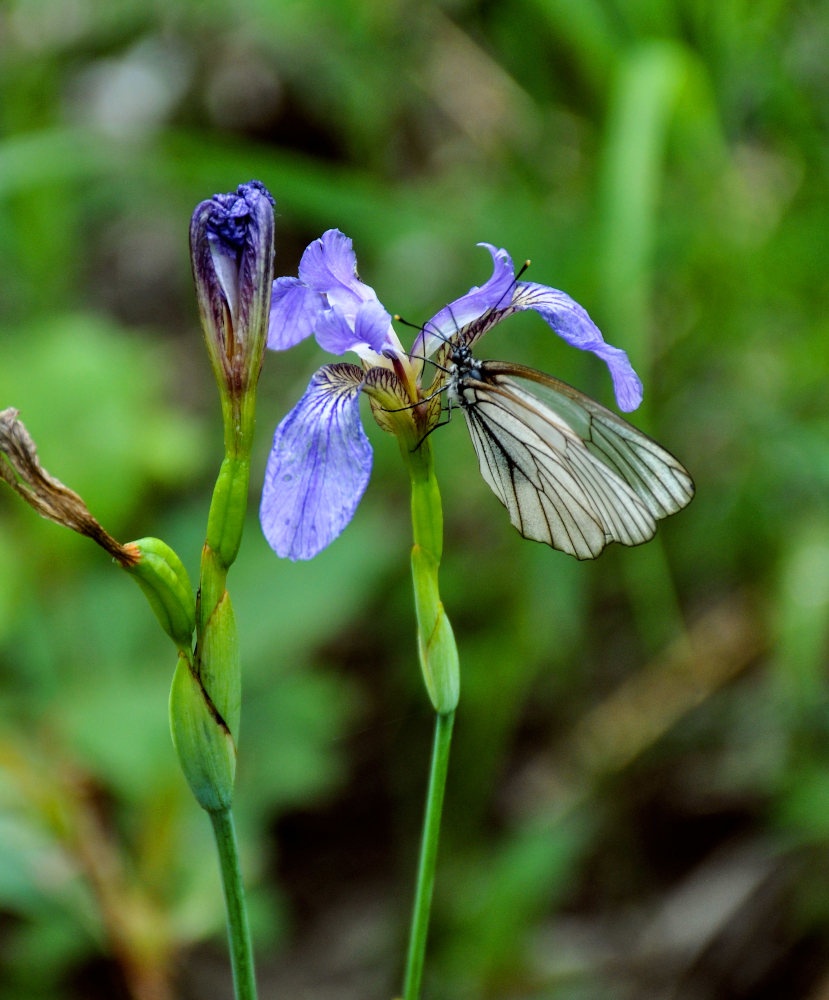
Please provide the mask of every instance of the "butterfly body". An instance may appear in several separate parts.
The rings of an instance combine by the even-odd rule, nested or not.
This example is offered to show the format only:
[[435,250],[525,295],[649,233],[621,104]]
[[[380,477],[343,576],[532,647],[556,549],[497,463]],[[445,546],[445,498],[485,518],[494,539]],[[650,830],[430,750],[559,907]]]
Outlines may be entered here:
[[448,404],[462,407],[483,478],[508,511],[512,523],[524,537],[537,540],[582,559],[596,558],[611,541],[637,546],[654,536],[658,520],[681,509],[692,499],[694,488],[689,474],[669,452],[625,420],[565,383],[530,367],[498,361],[475,360],[467,344],[454,345],[449,358],[447,388]]

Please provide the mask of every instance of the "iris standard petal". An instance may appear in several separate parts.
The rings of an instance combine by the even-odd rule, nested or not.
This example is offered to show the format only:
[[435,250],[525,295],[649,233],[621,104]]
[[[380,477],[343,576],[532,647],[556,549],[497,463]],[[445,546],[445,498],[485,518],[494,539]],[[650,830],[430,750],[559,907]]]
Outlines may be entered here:
[[624,351],[606,343],[601,333],[584,308],[564,292],[534,283],[520,282],[516,286],[509,311],[519,311],[530,309],[537,311],[553,330],[568,343],[578,348],[592,352],[606,363],[610,372],[617,402],[621,410],[628,412],[637,408],[642,400],[642,384]]
[[260,508],[260,520],[266,539],[277,555],[295,560],[311,559],[336,538],[350,521],[368,483],[372,462],[372,450],[359,418],[359,397],[365,373],[355,365],[341,363],[322,367],[313,376],[303,397],[277,428],[267,466]]
[[376,292],[369,286],[364,284],[357,275],[356,256],[350,239],[337,229],[330,229],[307,247],[300,262],[299,277],[308,286],[327,296],[329,304],[350,319],[355,315],[361,302],[371,300],[377,301]]
[[477,320],[489,310],[509,303],[515,278],[513,262],[508,252],[487,243],[479,243],[489,251],[493,260],[493,274],[483,286],[473,286],[467,293],[443,308],[428,322],[415,340],[412,350],[413,356],[430,357],[444,343],[465,327]]
[[326,307],[324,296],[304,285],[298,278],[280,277],[273,282],[268,333],[268,347],[273,350],[286,350],[314,333],[319,319]]

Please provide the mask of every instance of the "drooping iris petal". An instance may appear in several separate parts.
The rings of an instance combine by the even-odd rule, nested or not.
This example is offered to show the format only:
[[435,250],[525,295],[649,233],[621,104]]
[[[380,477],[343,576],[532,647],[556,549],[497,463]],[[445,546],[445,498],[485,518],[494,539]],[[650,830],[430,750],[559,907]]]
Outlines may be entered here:
[[377,300],[360,303],[352,325],[337,309],[330,309],[324,312],[317,323],[316,330],[317,341],[323,349],[335,354],[342,354],[350,350],[359,352],[359,346],[366,345],[379,354],[389,343],[390,315]]
[[260,508],[260,520],[266,539],[277,555],[295,560],[310,559],[332,542],[350,521],[366,488],[371,473],[372,451],[359,418],[359,399],[364,373],[358,366],[341,363],[322,367],[313,376],[303,397],[277,428],[267,466]]
[[354,331],[346,318],[337,310],[329,308],[323,311],[316,324],[315,329],[318,344],[325,350],[335,354],[342,354],[350,349],[355,340]]
[[430,357],[439,347],[465,327],[477,320],[489,310],[509,303],[515,278],[513,262],[508,252],[488,243],[479,243],[493,255],[493,274],[483,286],[473,286],[467,293],[443,308],[428,322],[415,340],[412,350],[414,356]]
[[274,281],[271,300],[268,335],[268,347],[273,350],[286,350],[314,333],[319,319],[326,307],[325,299],[321,294],[309,288],[298,279],[289,277],[280,277]]
[[628,412],[637,408],[642,400],[642,384],[624,351],[606,343],[601,333],[584,308],[563,292],[535,283],[519,282],[516,287],[509,311],[519,311],[530,309],[537,311],[553,330],[568,343],[578,348],[592,352],[606,363],[610,372],[617,402],[621,410]]

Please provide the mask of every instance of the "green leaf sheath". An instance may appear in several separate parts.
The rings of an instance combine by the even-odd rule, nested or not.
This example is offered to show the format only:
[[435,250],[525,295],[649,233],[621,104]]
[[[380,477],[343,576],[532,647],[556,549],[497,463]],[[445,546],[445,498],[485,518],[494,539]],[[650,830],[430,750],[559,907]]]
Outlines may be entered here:
[[174,744],[185,776],[194,796],[201,807],[210,812],[229,808],[232,801],[236,759],[236,746],[232,735],[202,683],[187,656],[180,654],[170,694],[170,718]]
[[250,458],[228,453],[223,460],[213,493],[201,563],[200,587],[195,615],[197,640],[193,659],[180,659],[171,691],[170,705],[171,728],[183,771],[199,804],[208,811],[229,808],[232,799],[241,704],[241,664],[237,629],[231,601],[226,588],[227,571],[235,558],[241,542],[248,496]]
[[453,711],[457,705],[459,697],[459,664],[457,648],[451,626],[439,596],[438,585],[438,565],[430,551],[416,544],[412,547],[411,558],[416,615],[418,630],[418,649],[422,672],[429,696],[436,711],[443,714]]
[[417,625],[419,658],[428,694],[437,713],[452,712],[458,703],[460,683],[458,655],[452,629],[439,595],[438,573],[441,554],[443,521],[440,493],[435,474],[430,442],[427,437],[412,452],[402,440],[401,449],[411,480],[411,507],[414,543],[411,553],[411,561]]

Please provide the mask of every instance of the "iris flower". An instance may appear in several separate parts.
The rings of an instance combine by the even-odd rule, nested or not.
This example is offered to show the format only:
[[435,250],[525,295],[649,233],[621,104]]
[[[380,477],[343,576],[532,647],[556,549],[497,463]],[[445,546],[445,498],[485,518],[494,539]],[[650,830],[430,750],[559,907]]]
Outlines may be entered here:
[[[517,277],[508,251],[482,243],[492,256],[493,270],[490,278],[440,310],[420,330],[410,352],[403,347],[393,327],[392,317],[379,301],[374,290],[359,279],[351,240],[334,228],[307,247],[301,260],[298,278],[280,277],[273,284],[268,340],[270,350],[284,350],[313,334],[323,349],[339,356],[353,351],[361,362],[325,364],[314,374],[302,398],[277,427],[268,461],[259,515],[265,537],[277,555],[295,560],[311,559],[333,541],[349,523],[369,482],[373,452],[360,420],[359,398],[362,391],[370,397],[373,416],[381,428],[396,434],[404,447],[416,448],[440,421],[440,394],[447,382],[446,362],[456,344],[470,345],[509,314],[529,309],[536,311],[558,335],[571,345],[592,352],[607,363],[619,408],[631,412],[642,400],[642,386],[624,351],[607,344],[586,311],[564,292]],[[429,386],[421,384],[426,360],[435,361],[435,374]]]

